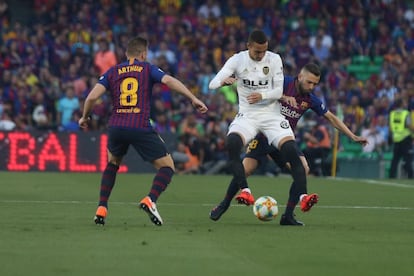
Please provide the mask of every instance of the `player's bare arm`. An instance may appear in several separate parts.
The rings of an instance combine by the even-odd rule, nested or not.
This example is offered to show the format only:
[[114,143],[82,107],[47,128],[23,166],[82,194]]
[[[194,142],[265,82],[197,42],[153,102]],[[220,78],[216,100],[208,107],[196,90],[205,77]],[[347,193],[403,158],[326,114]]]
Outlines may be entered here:
[[346,135],[355,142],[360,144],[364,146],[369,143],[365,137],[358,136],[353,133],[337,116],[332,113],[333,112],[327,111],[324,116],[333,126]]
[[166,75],[161,79],[162,83],[167,85],[168,87],[177,92],[185,96],[190,99],[192,104],[199,112],[203,113],[207,112],[208,109],[206,105],[200,100],[187,88],[185,86],[181,81],[171,76],[167,75]]
[[85,100],[82,116],[78,121],[78,125],[82,128],[87,128],[90,118],[89,116],[97,100],[105,93],[106,89],[104,86],[98,83],[94,87],[90,92]]

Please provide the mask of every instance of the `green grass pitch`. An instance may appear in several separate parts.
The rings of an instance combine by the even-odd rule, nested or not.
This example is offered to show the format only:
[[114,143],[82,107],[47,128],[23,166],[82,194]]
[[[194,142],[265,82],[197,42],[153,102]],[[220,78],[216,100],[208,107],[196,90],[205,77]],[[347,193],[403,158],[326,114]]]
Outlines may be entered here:
[[[165,225],[158,227],[152,224],[145,213],[137,208],[137,202],[148,193],[153,176],[149,174],[119,174],[110,200],[109,213],[105,227],[100,227],[92,223],[99,192],[100,174],[50,173],[20,173],[0,172],[0,275],[124,275],[292,275],[411,275],[414,267],[412,261],[414,254],[414,182],[409,180],[360,180],[321,178],[308,178],[309,192],[318,192],[321,200],[308,214],[296,209],[297,218],[305,222],[306,227],[288,227],[278,225],[279,217],[270,222],[262,222],[255,218],[250,207],[233,204],[218,222],[211,221],[208,216],[210,209],[222,199],[230,179],[228,175],[212,176],[194,175],[188,176],[176,175],[168,189],[159,199],[158,208]],[[249,180],[254,196],[269,195],[278,200],[280,213],[284,210],[291,178],[286,176],[271,178],[252,175]]]

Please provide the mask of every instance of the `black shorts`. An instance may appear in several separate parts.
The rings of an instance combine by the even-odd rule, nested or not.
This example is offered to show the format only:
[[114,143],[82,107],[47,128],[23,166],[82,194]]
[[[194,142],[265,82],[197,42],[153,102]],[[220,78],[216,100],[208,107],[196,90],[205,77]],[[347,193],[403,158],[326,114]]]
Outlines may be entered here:
[[[282,157],[281,153],[274,145],[269,145],[266,137],[263,134],[258,134],[249,144],[245,156],[246,157],[252,158],[256,160],[260,163],[262,162],[263,158],[267,158],[268,154],[272,159],[280,168],[284,168],[286,165],[286,161]],[[298,146],[298,156],[305,156],[300,150]]]
[[165,143],[156,131],[152,130],[147,131],[130,129],[114,128],[109,128],[108,133],[108,143],[107,147],[111,154],[117,157],[122,157],[126,154],[130,145],[133,147],[142,158],[143,160],[151,162],[155,160],[165,156],[169,153],[165,144]]

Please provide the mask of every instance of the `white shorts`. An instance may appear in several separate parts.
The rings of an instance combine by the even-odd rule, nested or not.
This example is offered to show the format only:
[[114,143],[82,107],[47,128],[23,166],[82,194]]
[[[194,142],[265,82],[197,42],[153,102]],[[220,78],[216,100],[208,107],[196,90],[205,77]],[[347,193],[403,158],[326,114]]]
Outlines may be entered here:
[[246,144],[255,137],[258,132],[261,132],[267,137],[269,144],[273,144],[277,148],[280,141],[282,139],[289,136],[294,137],[294,134],[292,130],[288,121],[281,114],[279,116],[272,112],[273,113],[252,113],[248,114],[238,113],[235,118],[232,122],[229,127],[228,134],[233,133],[238,133],[243,139],[245,144]]

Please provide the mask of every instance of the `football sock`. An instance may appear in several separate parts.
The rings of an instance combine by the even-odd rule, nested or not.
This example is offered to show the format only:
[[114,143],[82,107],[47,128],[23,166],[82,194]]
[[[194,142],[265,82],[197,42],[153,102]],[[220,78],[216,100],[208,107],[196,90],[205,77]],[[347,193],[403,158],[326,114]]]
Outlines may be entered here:
[[301,202],[303,198],[304,197],[308,194],[302,194],[301,196],[300,194],[299,201]]
[[251,192],[250,188],[243,188],[242,191],[244,192],[251,193]]
[[294,185],[294,181],[291,185],[291,187],[289,193],[289,197],[287,202],[285,211],[285,215],[292,216],[293,216],[294,210],[298,202],[297,197],[294,191],[295,183]]
[[243,142],[241,138],[238,134],[230,133],[227,138],[226,144],[229,155],[229,166],[233,175],[234,180],[237,184],[240,189],[249,188],[247,183],[244,169],[240,155],[241,150],[243,146]]
[[290,215],[293,214],[294,207],[295,207],[299,200],[300,195],[307,193],[307,182],[305,169],[300,159],[295,141],[287,141],[282,145],[281,150],[282,158],[291,164],[291,173],[293,180],[289,193],[289,197],[288,202],[286,208],[286,214]]
[[229,185],[223,201],[223,204],[227,205],[231,205],[230,204],[232,200],[239,190],[239,187],[234,178],[232,178],[231,182]]
[[101,181],[100,192],[99,206],[103,206],[107,208],[108,208],[108,200],[115,183],[117,172],[119,168],[120,167],[116,165],[111,163],[108,163],[102,175]]
[[171,181],[172,177],[174,174],[174,170],[170,167],[163,167],[158,170],[158,171],[153,180],[152,186],[149,195],[148,195],[154,203],[155,203],[162,192],[166,189],[168,185]]

